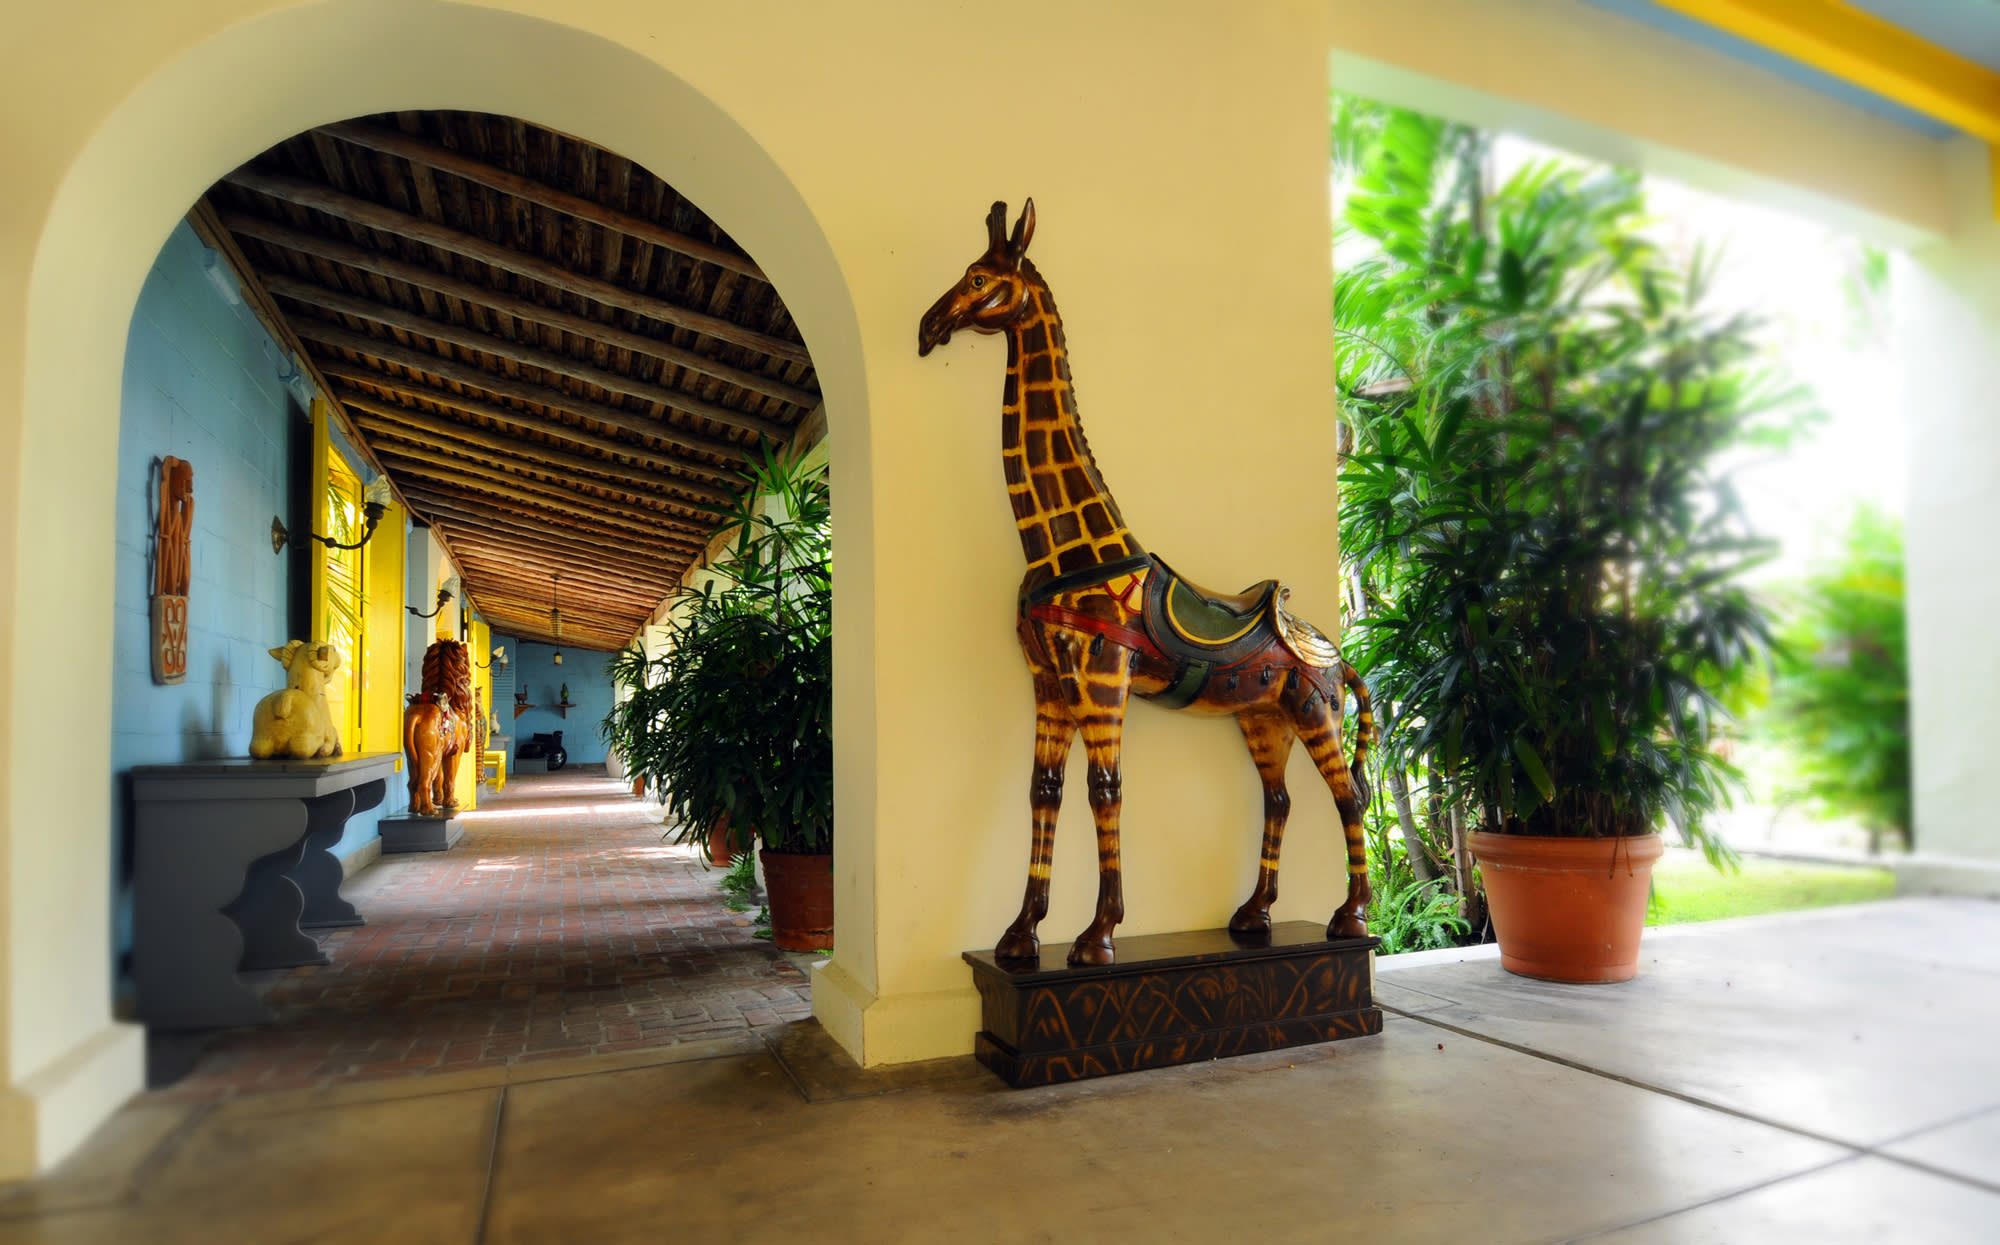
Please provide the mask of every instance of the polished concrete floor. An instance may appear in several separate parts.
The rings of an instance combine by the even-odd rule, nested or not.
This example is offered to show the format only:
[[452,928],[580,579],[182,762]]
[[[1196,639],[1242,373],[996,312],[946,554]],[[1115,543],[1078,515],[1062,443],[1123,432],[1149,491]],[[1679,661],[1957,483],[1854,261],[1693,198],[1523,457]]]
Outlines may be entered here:
[[1380,1037],[1052,1088],[1010,1092],[966,1059],[867,1073],[846,1062],[810,1024],[674,1047],[186,1104],[139,1099],[59,1172],[0,1196],[0,1241],[100,1242],[1131,1241],[1995,1241],[2000,1227],[2000,905],[1942,899],[1897,902],[1648,933],[1641,978],[1620,987],[1558,987],[1508,977],[1489,956],[1455,953],[1384,963],[1377,994],[1391,1014]]

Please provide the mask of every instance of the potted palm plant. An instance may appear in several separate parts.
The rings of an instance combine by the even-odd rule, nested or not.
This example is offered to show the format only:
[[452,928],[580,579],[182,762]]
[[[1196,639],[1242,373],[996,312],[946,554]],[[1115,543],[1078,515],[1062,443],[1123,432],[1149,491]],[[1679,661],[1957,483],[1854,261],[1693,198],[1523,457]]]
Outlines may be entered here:
[[1728,480],[1744,449],[1779,438],[1797,404],[1754,372],[1749,323],[1704,311],[1705,262],[1678,264],[1645,238],[1641,189],[1633,175],[1538,163],[1491,187],[1486,139],[1477,132],[1397,111],[1384,114],[1347,211],[1373,251],[1347,263],[1336,292],[1341,372],[1355,445],[1343,468],[1342,547],[1372,594],[1356,623],[1356,655],[1386,713],[1387,764],[1425,770],[1446,804],[1464,812],[1506,968],[1527,975],[1573,981],[1620,981],[1634,975],[1652,865],[1665,822],[1715,856],[1726,852],[1705,819],[1725,799],[1735,773],[1710,745],[1730,689],[1769,641],[1766,620],[1739,577],[1770,550],[1747,527]]
[[746,851],[759,842],[776,945],[799,951],[832,946],[832,719],[830,494],[825,466],[800,466],[768,451],[732,515],[733,543],[714,566],[721,576],[678,599],[669,624],[667,650],[650,661],[631,649],[614,663],[614,675],[632,694],[605,720],[606,735],[618,734],[633,768],[668,805],[679,841]]

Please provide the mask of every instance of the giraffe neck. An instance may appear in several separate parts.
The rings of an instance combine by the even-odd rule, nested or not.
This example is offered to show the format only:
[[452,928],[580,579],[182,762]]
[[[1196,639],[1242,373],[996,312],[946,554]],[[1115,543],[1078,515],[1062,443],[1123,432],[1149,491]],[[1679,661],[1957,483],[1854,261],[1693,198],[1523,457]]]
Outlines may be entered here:
[[1009,330],[1008,367],[1003,398],[1003,465],[1029,571],[1026,585],[1030,588],[1055,576],[1144,552],[1127,527],[1095,464],[1079,421],[1060,317],[1048,287],[1025,259],[1020,266],[1028,281],[1031,306],[1024,318]]

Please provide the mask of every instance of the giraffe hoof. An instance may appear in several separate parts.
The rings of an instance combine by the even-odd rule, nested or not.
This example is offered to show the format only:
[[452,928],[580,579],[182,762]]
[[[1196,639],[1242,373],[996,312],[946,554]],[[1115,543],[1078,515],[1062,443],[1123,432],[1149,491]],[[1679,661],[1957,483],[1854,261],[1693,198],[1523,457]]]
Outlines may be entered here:
[[1272,927],[1272,922],[1268,908],[1262,907],[1246,902],[1231,918],[1228,925],[1230,932],[1238,934],[1270,934]]
[[1364,918],[1353,912],[1342,910],[1336,912],[1327,929],[1328,939],[1364,938],[1369,936]]
[[1110,936],[1094,937],[1087,933],[1078,938],[1069,952],[1068,963],[1071,967],[1108,965],[1114,962],[1114,943]]
[[1004,934],[995,947],[995,958],[1001,960],[1037,960],[1039,956],[1039,942],[1035,933],[1011,929]]

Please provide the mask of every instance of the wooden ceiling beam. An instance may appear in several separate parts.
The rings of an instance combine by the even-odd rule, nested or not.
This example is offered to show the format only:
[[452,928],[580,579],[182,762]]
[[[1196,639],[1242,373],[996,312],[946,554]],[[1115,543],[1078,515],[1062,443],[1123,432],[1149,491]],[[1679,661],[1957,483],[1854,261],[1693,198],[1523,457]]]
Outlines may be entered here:
[[302,178],[243,167],[224,176],[231,184],[369,228],[396,235],[522,276],[571,294],[778,359],[811,366],[810,356],[802,345],[741,326],[722,317],[700,312],[570,270],[556,263]]
[[[326,377],[346,382],[338,391],[344,402],[353,403],[356,385],[365,385],[403,397],[429,402],[526,432],[541,434],[610,455],[632,459],[639,465],[665,473],[694,472],[706,479],[735,478],[709,464],[693,462],[650,447],[598,434],[542,416],[426,385],[407,377],[372,370],[361,365],[329,358],[317,365]],[[365,395],[357,395],[365,402],[380,401]],[[423,411],[434,418],[446,418]]]
[[575,542],[566,531],[553,541],[549,532],[529,534],[499,526],[490,520],[441,515],[437,522],[483,544],[505,550],[514,556],[539,560],[542,565],[559,570],[561,562],[572,559],[585,568],[618,575],[635,583],[672,587],[678,584],[689,557],[685,552],[676,551],[670,561],[635,553],[622,554]]
[[689,485],[689,482],[629,468],[614,463],[566,454],[533,443],[511,442],[505,438],[473,428],[433,416],[425,420],[421,411],[382,417],[372,413],[373,408],[349,403],[352,422],[366,433],[389,436],[429,447],[460,453],[481,453],[493,460],[553,475],[564,469],[605,478],[602,487],[643,489],[648,497],[663,489],[697,494],[700,501],[715,501],[715,490]]
[[607,619],[588,628],[572,628],[566,613],[564,623],[565,636],[557,638],[548,630],[545,610],[538,618],[531,609],[512,605],[505,600],[481,593],[486,599],[475,598],[475,607],[490,628],[517,638],[554,646],[612,652],[622,647],[643,623],[643,615],[628,628],[622,619]]
[[317,131],[372,150],[442,171],[698,260],[770,284],[768,276],[749,258],[606,205],[577,196],[399,131],[349,121],[317,127]]
[[819,394],[751,370],[741,369],[668,342],[557,308],[543,305],[350,243],[339,241],[242,212],[218,213],[220,222],[233,234],[256,238],[273,246],[427,290],[542,328],[560,330],[644,355],[807,410],[820,401]]
[[388,444],[379,433],[369,442],[377,452],[413,465],[419,474],[428,469],[446,471],[547,497],[556,508],[566,505],[591,511],[644,528],[655,528],[697,538],[713,529],[698,518],[688,518],[665,507],[646,503],[671,500],[657,497],[635,502],[583,492],[576,484],[587,484],[608,488],[617,487],[592,481],[546,480],[517,474],[478,462],[448,456],[442,451],[406,443]]
[[560,510],[542,498],[527,495],[511,497],[495,493],[493,486],[481,480],[459,481],[429,478],[403,481],[411,499],[421,511],[443,506],[465,508],[481,514],[499,510],[508,522],[523,526],[536,525],[541,533],[581,534],[595,540],[626,544],[640,538],[673,553],[690,552],[698,554],[708,548],[700,535],[656,530],[641,533],[571,511]]
[[704,533],[698,528],[656,521],[665,518],[654,512],[637,513],[589,504],[578,495],[535,486],[536,482],[480,469],[474,463],[443,465],[435,455],[413,454],[391,445],[378,449],[400,484],[433,480],[463,488],[480,490],[514,501],[529,503],[548,511],[614,529],[627,538],[695,540]]
[[387,304],[338,291],[276,271],[259,270],[258,277],[271,293],[298,302],[505,359],[714,422],[781,443],[790,439],[793,430],[779,421],[722,406],[672,388],[637,379],[556,353],[516,342],[466,326],[440,321]]
[[[361,334],[318,319],[294,317],[291,321],[295,333],[304,339],[431,375],[500,396],[559,409],[642,436],[652,437],[694,452],[707,453],[736,462],[749,461],[752,451],[736,442],[678,428],[657,418],[490,372],[480,367],[399,343],[392,339]],[[717,477],[729,477],[727,470],[691,461],[687,467]]]
[[[549,635],[549,609],[545,599],[537,601],[532,595],[516,595],[520,590],[508,591],[495,584],[481,585],[475,581],[468,581],[468,589],[484,597],[486,610],[510,620],[530,623]],[[567,604],[562,608],[564,640],[579,634],[598,634],[614,636],[627,628],[627,619],[646,617],[645,612],[613,612],[573,609]]]
[[564,567],[574,567],[634,595],[650,591],[654,602],[678,585],[678,575],[665,568],[638,563],[622,563],[591,555],[581,549],[539,541],[489,529],[475,522],[454,520],[447,523],[461,549],[471,549],[523,565],[532,565],[546,572],[565,573]]
[[[609,614],[651,613],[665,596],[661,593],[621,587],[596,577],[570,564],[561,571],[564,586],[589,599],[591,603],[583,612],[594,615]],[[501,556],[482,552],[460,570],[476,582],[504,583],[519,589],[530,597],[547,589],[550,577],[538,568],[508,561]],[[565,608],[566,620],[570,611]]]
[[[538,582],[530,577],[494,572],[468,575],[465,581],[468,591],[484,597],[487,605],[512,617],[527,619],[546,630],[548,626],[550,584],[545,577]],[[563,582],[565,593],[562,603],[563,627],[566,637],[570,632],[617,631],[624,627],[626,619],[646,616],[654,606],[636,602],[628,606],[589,603],[568,599],[575,594],[566,576]]]
[[448,529],[455,542],[462,546],[507,557],[550,573],[562,573],[564,567],[574,567],[591,574],[606,577],[635,591],[642,589],[651,593],[655,601],[679,590],[680,568],[634,561],[622,563],[580,546],[565,544],[553,547],[546,541],[488,526],[477,519],[440,518],[437,522]]
[[690,538],[679,538],[650,547],[634,545],[628,537],[601,535],[555,516],[547,521],[515,504],[484,503],[461,496],[448,496],[416,484],[411,500],[419,517],[432,522],[456,520],[507,533],[521,540],[554,545],[563,542],[586,547],[597,553],[624,557],[642,564],[678,569],[705,547]]
[[519,623],[500,623],[495,619],[493,628],[496,633],[508,640],[516,642],[529,642],[577,651],[590,651],[612,653],[619,651],[631,640],[629,635],[625,641],[616,643],[594,641],[587,643],[579,643],[572,640],[558,640],[548,635],[545,630],[538,631]]

